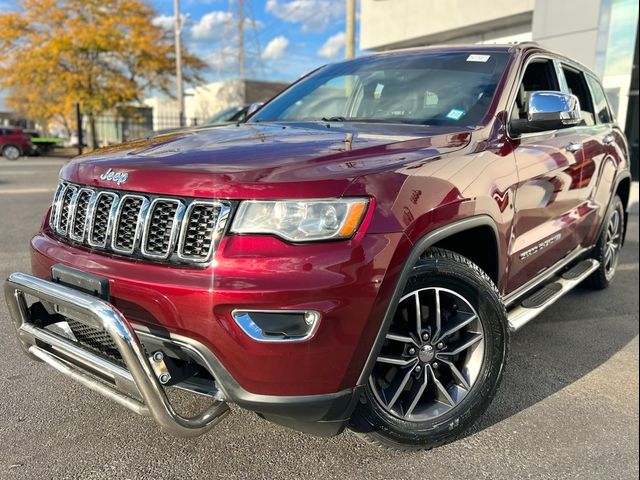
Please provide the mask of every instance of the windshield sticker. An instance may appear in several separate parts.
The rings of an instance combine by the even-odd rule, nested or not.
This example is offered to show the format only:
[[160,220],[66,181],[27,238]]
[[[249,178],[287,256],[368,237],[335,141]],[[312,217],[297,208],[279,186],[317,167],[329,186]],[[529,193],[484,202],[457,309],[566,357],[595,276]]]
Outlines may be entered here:
[[466,61],[469,62],[483,62],[483,63],[488,61],[490,57],[490,55],[472,54],[470,54],[467,59]]
[[465,111],[460,109],[451,109],[447,115],[446,114],[446,118],[454,120],[458,120],[464,115]]

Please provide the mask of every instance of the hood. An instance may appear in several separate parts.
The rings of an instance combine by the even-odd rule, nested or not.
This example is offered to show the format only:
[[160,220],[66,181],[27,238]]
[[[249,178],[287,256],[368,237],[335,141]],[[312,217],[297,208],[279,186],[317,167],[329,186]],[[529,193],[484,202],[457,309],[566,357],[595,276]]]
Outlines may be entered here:
[[[67,181],[98,187],[179,196],[238,199],[245,198],[311,198],[340,196],[354,179],[368,173],[402,168],[415,161],[421,161],[463,148],[470,141],[471,131],[452,128],[380,124],[332,124],[307,122],[303,124],[283,123],[261,124],[255,123],[185,130],[105,148],[76,159],[63,168],[60,176]],[[103,174],[110,171],[117,174],[110,179]]]

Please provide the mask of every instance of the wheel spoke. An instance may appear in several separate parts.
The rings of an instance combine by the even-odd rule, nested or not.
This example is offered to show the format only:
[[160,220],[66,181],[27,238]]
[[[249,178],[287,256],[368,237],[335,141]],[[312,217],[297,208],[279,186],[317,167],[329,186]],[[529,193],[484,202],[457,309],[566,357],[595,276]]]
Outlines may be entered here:
[[440,360],[447,365],[451,372],[458,385],[466,390],[470,390],[470,386],[467,380],[463,374],[456,366],[453,362],[446,360]]
[[436,342],[452,335],[458,331],[471,323],[477,319],[477,316],[474,314],[467,314],[470,315],[466,318],[461,319],[456,323],[445,331],[437,338]]
[[382,363],[394,365],[404,367],[402,366],[407,366],[413,363],[417,363],[417,358],[412,358],[406,359],[398,357],[384,356],[377,357],[377,362]]
[[604,259],[605,268],[607,268],[608,269],[612,259],[613,253],[613,251],[610,246],[606,251]]
[[410,404],[406,409],[404,413],[405,418],[411,415],[422,396],[428,384],[428,369],[424,369],[423,373],[420,377],[420,382],[417,390],[414,383],[414,389],[413,397]]
[[456,404],[452,397],[436,376],[430,365],[429,370],[431,374],[432,379],[436,387],[436,398],[439,402],[447,404],[451,406],[455,406]]
[[421,337],[422,333],[422,326],[421,309],[421,305],[419,295],[419,291],[416,291],[414,295],[415,299],[416,321],[416,329],[418,337],[419,338]]
[[447,350],[441,351],[436,354],[437,359],[441,356],[455,356],[470,348],[482,340],[483,336],[481,333],[472,333],[471,337],[461,342],[457,342],[456,344],[449,345]]
[[440,291],[437,287],[435,290],[435,310],[436,308],[435,317],[435,332],[432,337],[435,338],[439,338],[441,329],[441,312],[440,295]]
[[391,397],[387,402],[387,408],[391,409],[395,404],[405,387],[412,374],[413,370],[408,368],[403,377],[398,373],[391,384],[384,392],[385,398],[389,398],[389,394]]
[[612,232],[614,235],[616,231],[617,233],[619,226],[619,216],[616,210],[611,220],[612,226]]
[[389,333],[385,336],[387,340],[395,341],[405,343],[409,343],[418,346],[418,344],[412,337],[393,333]]

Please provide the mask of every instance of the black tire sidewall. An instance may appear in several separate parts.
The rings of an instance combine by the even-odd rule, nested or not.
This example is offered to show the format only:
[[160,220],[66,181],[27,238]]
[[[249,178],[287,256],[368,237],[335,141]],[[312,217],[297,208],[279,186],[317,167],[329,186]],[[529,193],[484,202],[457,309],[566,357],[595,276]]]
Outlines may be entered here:
[[602,229],[595,248],[594,249],[592,257],[600,262],[598,269],[590,276],[587,283],[591,288],[598,289],[603,289],[608,287],[615,276],[616,271],[611,278],[607,278],[606,269],[604,259],[606,251],[606,243],[607,231],[610,219],[614,211],[618,210],[623,226],[622,235],[624,235],[624,228],[626,230],[624,206],[622,201],[617,194],[612,201],[612,203],[603,221]]
[[460,404],[439,418],[425,422],[410,422],[399,418],[387,412],[376,399],[368,384],[354,415],[357,425],[356,430],[363,427],[376,436],[379,441],[395,448],[429,448],[455,439],[468,429],[490,404],[501,378],[507,354],[508,340],[506,316],[502,302],[492,282],[474,265],[465,259],[468,264],[458,261],[453,257],[438,255],[424,259],[415,267],[405,288],[404,294],[423,288],[434,287],[446,288],[461,295],[472,304],[480,317],[484,332],[485,348],[485,356],[477,379],[471,391]]

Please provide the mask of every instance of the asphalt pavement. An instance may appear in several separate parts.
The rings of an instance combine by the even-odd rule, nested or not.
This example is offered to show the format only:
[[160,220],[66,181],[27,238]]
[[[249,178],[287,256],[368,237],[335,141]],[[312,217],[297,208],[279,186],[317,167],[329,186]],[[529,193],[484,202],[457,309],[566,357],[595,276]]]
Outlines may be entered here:
[[[507,371],[495,401],[471,433],[462,440],[428,452],[397,453],[372,447],[350,432],[328,439],[316,438],[265,422],[250,412],[236,408],[218,427],[200,438],[185,440],[164,435],[150,419],[139,417],[25,357],[18,348],[4,301],[0,301],[0,479],[112,479],[270,478],[279,479],[495,479],[638,479],[638,360],[638,215],[632,217],[617,277],[607,291],[594,292],[579,287],[513,336]],[[51,199],[61,159],[23,159],[12,163],[0,158],[0,278],[14,271],[29,271],[28,241],[38,228]]]

